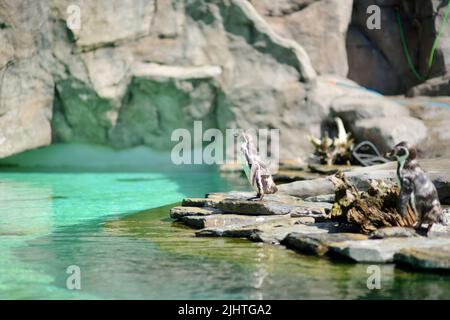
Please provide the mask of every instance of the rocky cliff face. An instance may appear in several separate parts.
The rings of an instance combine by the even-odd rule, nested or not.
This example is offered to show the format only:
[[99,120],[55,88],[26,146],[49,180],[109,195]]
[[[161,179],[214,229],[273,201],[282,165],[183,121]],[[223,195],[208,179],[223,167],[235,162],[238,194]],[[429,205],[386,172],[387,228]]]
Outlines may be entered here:
[[[354,0],[351,22],[347,35],[347,46],[349,69],[348,77],[362,85],[379,91],[384,94],[403,94],[412,87],[422,82],[414,73],[406,58],[404,50],[406,46],[413,64],[419,76],[425,79],[441,76],[450,71],[450,22],[443,24],[448,1],[444,0]],[[367,7],[373,4],[380,6],[381,29],[367,29]],[[432,67],[428,68],[428,63],[436,37],[441,28],[440,40],[437,44]],[[406,45],[402,45],[401,32],[405,35]]]
[[[305,158],[311,151],[306,134],[319,135],[321,121],[334,112],[333,106],[344,98],[353,98],[358,108],[375,102],[386,103],[384,98],[358,88],[357,84],[344,79],[347,73],[366,85],[366,74],[380,75],[377,83],[388,84],[386,77],[391,77],[395,83],[392,87],[404,89],[414,83],[400,86],[394,76],[376,71],[384,62],[372,61],[373,70],[357,72],[355,61],[361,58],[361,51],[349,49],[353,43],[347,33],[348,25],[356,28],[361,1],[343,0],[282,0],[278,1],[216,0],[58,0],[26,1],[0,0],[0,157],[55,142],[88,142],[123,148],[144,144],[157,149],[170,148],[170,133],[177,128],[192,128],[193,120],[203,120],[203,128],[281,128],[281,158]],[[389,147],[383,137],[403,138],[408,130],[393,130],[387,126],[377,131],[360,129],[361,137],[383,138],[382,148]],[[80,8],[80,28],[68,22],[72,13],[68,8],[74,5]],[[403,110],[402,116],[410,120],[409,111],[404,106],[396,106]],[[447,60],[437,56],[436,69]],[[419,130],[418,142],[426,133],[426,128]],[[385,66],[391,72],[395,59]],[[380,116],[369,112],[371,119]],[[333,72],[336,76],[320,75]]]
[[47,19],[48,3],[44,1],[0,1],[0,138],[0,158],[20,151],[51,143],[51,132],[50,121],[52,113],[54,86],[51,68],[52,60],[50,35],[51,31],[51,22]]

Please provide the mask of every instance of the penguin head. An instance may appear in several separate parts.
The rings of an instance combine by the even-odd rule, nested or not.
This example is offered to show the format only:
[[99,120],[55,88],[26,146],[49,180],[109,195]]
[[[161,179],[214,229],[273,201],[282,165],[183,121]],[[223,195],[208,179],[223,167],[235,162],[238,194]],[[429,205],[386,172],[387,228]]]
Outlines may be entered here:
[[403,141],[399,143],[390,151],[390,152],[386,154],[386,157],[392,160],[396,160],[400,162],[403,162],[407,160],[414,160],[416,157],[416,151],[415,147],[410,145],[407,142]]

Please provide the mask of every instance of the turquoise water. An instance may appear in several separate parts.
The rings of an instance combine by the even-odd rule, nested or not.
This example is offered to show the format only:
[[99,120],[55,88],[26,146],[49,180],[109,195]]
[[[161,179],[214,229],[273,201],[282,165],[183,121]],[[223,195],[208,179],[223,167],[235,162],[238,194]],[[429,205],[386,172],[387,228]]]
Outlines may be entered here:
[[[240,181],[224,181],[213,167],[191,167],[175,168],[167,165],[167,155],[156,155],[143,149],[121,152],[115,152],[102,148],[83,146],[53,146],[1,161],[0,186],[0,299],[262,299],[267,298],[306,299],[403,298],[408,299],[427,298],[450,299],[450,288],[448,275],[407,272],[395,269],[390,265],[382,266],[382,290],[367,290],[367,266],[303,256],[279,247],[231,239],[196,238],[193,231],[168,220],[168,212],[172,204],[187,196],[202,196],[207,192],[246,188]],[[73,264],[81,269],[81,290],[69,290],[66,285],[68,275],[65,270]]]

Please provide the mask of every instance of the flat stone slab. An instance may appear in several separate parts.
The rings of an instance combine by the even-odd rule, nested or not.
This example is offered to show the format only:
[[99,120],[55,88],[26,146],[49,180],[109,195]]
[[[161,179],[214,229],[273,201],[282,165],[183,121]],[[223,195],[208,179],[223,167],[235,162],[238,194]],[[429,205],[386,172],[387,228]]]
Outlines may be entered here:
[[229,228],[233,229],[251,225],[256,226],[270,222],[278,222],[286,221],[292,218],[288,216],[252,216],[229,214],[215,214],[217,215],[195,216],[182,216],[179,220],[184,224],[190,227],[195,229],[212,228]]
[[300,220],[292,218],[282,220],[270,220],[264,223],[244,225],[231,225],[220,227],[213,227],[207,228],[196,233],[197,236],[222,237],[243,237],[253,241],[257,241],[275,244],[282,242],[289,233],[306,234],[317,234],[333,232],[345,230],[339,223],[333,222],[325,222],[305,224]]
[[420,269],[443,270],[450,271],[450,244],[445,246],[431,247],[426,248],[408,249],[404,249],[394,255],[394,261],[398,264],[407,266],[416,269]]
[[361,234],[353,233],[331,233],[309,234],[304,234],[296,232],[288,234],[282,242],[287,247],[304,254],[309,254],[313,255],[322,256],[328,253],[329,251],[330,244],[338,242],[349,241],[362,240],[366,240],[367,236]]
[[413,238],[393,238],[372,240],[350,241],[338,242],[330,245],[330,249],[332,252],[357,262],[378,263],[386,263],[394,261],[394,255],[404,249],[421,249],[433,247],[440,247],[442,248],[450,244],[450,238],[435,238],[415,237]]
[[187,198],[183,199],[182,205],[192,207],[211,207],[219,210],[224,213],[230,214],[253,215],[279,215],[294,214],[298,216],[318,216],[325,217],[331,208],[332,204],[324,202],[307,202],[295,197],[287,195],[268,195],[261,201],[252,201],[247,199],[255,196],[255,193],[247,192],[230,192],[228,193],[215,193],[207,194],[205,198]]
[[219,214],[222,212],[221,211],[215,208],[207,207],[191,207],[183,206],[181,207],[175,207],[170,210],[170,217],[174,219],[179,219],[186,216],[205,216],[215,214]]
[[311,202],[321,202],[334,204],[335,195],[333,194],[326,194],[324,195],[320,195],[308,197],[305,198],[304,201]]
[[370,234],[369,237],[371,239],[375,239],[396,238],[403,238],[416,237],[420,236],[416,231],[414,228],[400,227],[389,227],[385,228],[382,228],[375,231]]

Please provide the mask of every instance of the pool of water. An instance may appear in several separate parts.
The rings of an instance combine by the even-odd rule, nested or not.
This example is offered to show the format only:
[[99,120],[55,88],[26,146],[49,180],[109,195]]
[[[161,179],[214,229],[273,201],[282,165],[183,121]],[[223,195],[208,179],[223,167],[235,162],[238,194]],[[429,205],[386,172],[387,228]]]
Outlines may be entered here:
[[[0,184],[0,299],[280,299],[361,299],[384,298],[413,299],[450,299],[450,283],[448,275],[409,272],[396,269],[391,265],[381,266],[381,290],[367,289],[367,265],[337,262],[297,254],[284,248],[236,239],[210,238],[196,238],[193,231],[168,219],[169,208],[185,196],[202,196],[207,192],[246,188],[241,182],[223,180],[213,167],[172,168],[163,166],[168,160],[166,155],[157,156],[141,151],[120,153],[88,147],[54,146],[1,161]],[[81,290],[69,290],[66,285],[68,277],[67,267],[77,265],[81,272]]]

